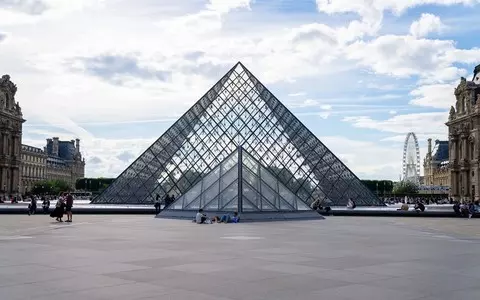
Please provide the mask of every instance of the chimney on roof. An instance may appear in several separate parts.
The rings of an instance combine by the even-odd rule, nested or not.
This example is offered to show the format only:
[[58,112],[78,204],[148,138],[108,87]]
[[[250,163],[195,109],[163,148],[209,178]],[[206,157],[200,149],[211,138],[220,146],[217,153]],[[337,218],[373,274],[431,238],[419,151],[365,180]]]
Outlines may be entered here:
[[76,153],[79,154],[80,152],[80,139],[77,138],[75,141],[76,143],[75,142]]
[[59,138],[57,137],[53,137],[52,148],[52,155],[57,156],[59,156]]
[[428,143],[428,147],[427,154],[431,156],[432,152],[432,140],[430,137],[427,141]]

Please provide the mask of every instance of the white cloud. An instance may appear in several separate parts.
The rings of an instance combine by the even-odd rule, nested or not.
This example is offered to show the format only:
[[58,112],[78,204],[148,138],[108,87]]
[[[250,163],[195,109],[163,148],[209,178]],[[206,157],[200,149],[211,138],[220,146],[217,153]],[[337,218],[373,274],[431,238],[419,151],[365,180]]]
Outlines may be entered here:
[[221,13],[227,13],[232,10],[242,8],[250,9],[250,4],[254,1],[252,0],[210,0],[208,6],[207,4],[207,8]]
[[298,93],[293,93],[287,95],[290,97],[295,97],[304,96],[307,94],[304,92],[296,92]]
[[429,107],[447,109],[451,107],[449,106],[455,105],[455,101],[454,90],[456,86],[455,82],[450,84],[438,84],[426,85],[420,86],[409,93],[416,98],[409,102],[410,104]]
[[374,129],[379,131],[405,134],[409,132],[413,132],[421,134],[433,134],[446,135],[447,131],[447,127],[443,124],[447,121],[448,115],[446,112],[433,112],[429,113],[417,113],[397,115],[385,120],[375,120],[368,116],[356,116],[343,118],[343,121],[350,123],[355,127],[359,128]]
[[425,37],[430,33],[435,32],[439,33],[443,30],[445,26],[439,17],[429,13],[425,13],[421,15],[420,19],[413,22],[410,27],[410,34],[417,37]]
[[355,140],[350,139],[340,136],[320,136],[319,139],[334,153],[358,176],[362,179],[384,179],[397,180],[401,170],[402,148],[388,143],[383,143]]

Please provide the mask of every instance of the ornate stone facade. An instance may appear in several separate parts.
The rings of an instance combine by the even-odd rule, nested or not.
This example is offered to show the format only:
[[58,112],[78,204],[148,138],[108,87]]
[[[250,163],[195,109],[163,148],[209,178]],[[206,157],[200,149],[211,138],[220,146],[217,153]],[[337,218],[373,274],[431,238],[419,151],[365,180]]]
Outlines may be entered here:
[[21,156],[22,154],[21,181],[21,192],[24,194],[30,191],[34,187],[37,182],[47,179],[46,165],[47,167],[47,156],[44,150],[34,147],[26,145],[22,145],[22,149]]
[[432,139],[428,139],[428,148],[426,156],[424,160],[424,180],[423,184],[427,186],[445,187],[446,188],[450,186],[450,171],[448,166],[449,162],[449,148],[448,141],[442,141],[436,140],[434,148],[432,151]]
[[3,75],[0,79],[0,167],[0,189],[2,193],[9,194],[18,193],[20,188],[21,145],[22,131],[22,125],[24,121],[19,103],[15,101],[15,96],[17,89],[16,85],[11,81],[9,75]]
[[47,144],[43,150],[27,145],[23,145],[22,160],[22,190],[24,193],[29,192],[36,182],[43,180],[61,180],[67,182],[73,190],[77,179],[84,178],[85,174],[85,162],[80,152],[80,139],[68,141],[60,141],[57,136],[47,140]]
[[465,201],[476,200],[480,200],[480,131],[480,64],[475,69],[472,81],[468,81],[462,77],[459,85],[455,90],[455,94],[456,100],[455,107],[451,107],[448,121],[446,124],[449,130],[449,153],[450,183],[450,195],[456,200]]
[[85,177],[85,162],[80,152],[80,141],[79,139],[68,141],[60,141],[58,137],[54,137],[51,139],[47,139],[47,145],[45,148],[47,155],[47,180],[62,180],[67,182],[73,190],[75,188],[75,184],[77,179]]

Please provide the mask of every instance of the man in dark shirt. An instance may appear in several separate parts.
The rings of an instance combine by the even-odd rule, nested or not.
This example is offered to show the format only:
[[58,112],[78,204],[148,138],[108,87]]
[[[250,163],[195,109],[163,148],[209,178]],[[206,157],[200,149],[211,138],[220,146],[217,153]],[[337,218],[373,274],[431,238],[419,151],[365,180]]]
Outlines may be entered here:
[[72,211],[73,201],[73,197],[69,192],[66,197],[66,206],[65,210],[67,215],[67,221],[65,222],[72,222]]

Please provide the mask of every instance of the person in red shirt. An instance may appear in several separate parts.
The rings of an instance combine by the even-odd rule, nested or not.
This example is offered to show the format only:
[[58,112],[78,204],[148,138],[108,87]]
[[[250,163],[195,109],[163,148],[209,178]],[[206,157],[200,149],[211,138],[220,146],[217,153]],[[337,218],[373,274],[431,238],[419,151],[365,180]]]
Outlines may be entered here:
[[73,201],[73,197],[69,192],[66,197],[66,206],[65,210],[67,215],[67,221],[65,222],[72,222],[72,211]]

